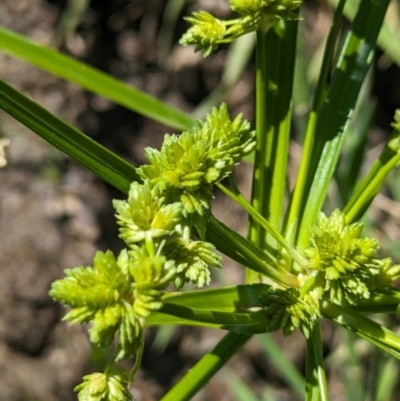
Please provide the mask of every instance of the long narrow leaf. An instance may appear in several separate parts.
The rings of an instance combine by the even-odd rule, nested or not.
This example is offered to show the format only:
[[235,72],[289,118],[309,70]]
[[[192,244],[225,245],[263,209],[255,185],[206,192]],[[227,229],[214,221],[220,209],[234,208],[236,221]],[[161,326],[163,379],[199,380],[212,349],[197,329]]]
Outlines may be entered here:
[[160,401],[189,401],[219,369],[226,364],[229,359],[249,340],[251,336],[235,333],[228,333],[215,347],[211,352],[207,354],[175,385]]
[[[388,57],[400,67],[400,47],[398,44],[400,39],[400,35],[397,30],[396,35],[392,32],[388,24],[384,22],[380,31],[377,42],[379,46],[385,53]],[[359,1],[355,0],[347,0],[346,6],[344,10],[344,14],[349,20],[353,20],[356,14],[359,3]],[[332,5],[337,6],[340,0],[328,0]]]
[[310,231],[323,204],[339,155],[344,135],[353,112],[362,83],[373,60],[373,53],[380,28],[390,0],[381,0],[377,2],[369,0],[362,0],[357,15],[347,36],[344,48],[333,76],[331,85],[318,119],[316,130],[316,142],[313,148],[313,158],[308,169],[309,194],[300,230],[298,245],[303,248],[308,246],[310,235]]
[[128,191],[131,182],[139,179],[134,166],[125,161],[84,134],[51,113],[0,79],[0,109],[2,109],[54,146],[64,152],[95,173],[101,178],[114,186],[124,192]]
[[[297,21],[288,21],[278,24],[265,35],[262,31],[257,32],[256,61],[257,65],[256,78],[256,121],[257,143],[255,158],[253,178],[252,203],[255,209],[277,229],[281,229],[283,202],[286,182],[285,178],[288,152],[290,128],[293,84],[297,30]],[[254,219],[250,218],[249,238],[259,246],[264,247],[267,242],[267,233]],[[249,272],[248,280],[253,281],[258,278]],[[269,238],[268,242],[274,245],[274,238]]]
[[366,317],[354,311],[344,307],[324,301],[322,305],[321,311],[324,316],[332,320],[336,323],[354,332],[361,337],[367,340],[376,346],[398,359],[400,359],[400,336],[385,327]]
[[[262,333],[266,331],[267,319],[264,310],[260,310],[253,312],[242,313],[224,312],[214,310],[202,309],[186,307],[181,305],[165,303],[158,313],[154,315],[156,317],[149,319],[149,324],[157,324],[158,316],[162,314],[171,316],[171,323],[179,324],[179,321],[184,320],[184,325],[192,325],[192,323],[197,322],[203,323],[203,327],[214,327],[240,333],[251,334]],[[165,315],[162,319],[167,319]]]
[[297,176],[295,187],[291,196],[290,202],[286,217],[285,228],[287,238],[290,239],[291,243],[295,242],[298,227],[293,227],[303,214],[307,198],[307,194],[305,191],[307,182],[309,182],[308,171],[313,156],[313,147],[316,140],[316,124],[318,120],[318,114],[321,108],[322,103],[327,90],[327,85],[328,75],[334,55],[336,42],[340,30],[343,8],[346,0],[340,0],[335,12],[331,27],[324,50],[324,55],[321,67],[311,110],[307,124],[303,147],[302,155]]
[[243,310],[255,306],[259,305],[259,297],[267,291],[270,287],[264,284],[251,284],[247,285],[240,285],[221,288],[201,290],[189,291],[181,293],[168,293],[163,298],[163,302],[167,304],[173,304],[185,306],[191,308],[219,311],[232,312]]
[[379,158],[375,161],[370,170],[360,182],[357,186],[353,194],[343,211],[346,215],[346,223],[348,224],[359,219],[364,213],[385,182],[387,176],[392,169],[395,168],[400,161],[400,153],[391,148],[391,140],[398,140],[399,134],[395,131],[380,154]]
[[0,51],[12,56],[19,58],[31,64],[68,81],[75,83],[92,92],[100,95],[132,110],[142,115],[169,126],[179,129],[190,129],[194,123],[194,119],[185,113],[123,82],[118,80],[107,74],[82,62],[78,61],[55,50],[37,44],[22,36],[16,34],[4,28],[0,27]]
[[235,400],[240,401],[260,401],[258,397],[254,393],[250,387],[238,376],[234,372],[229,370],[227,374],[226,382],[231,393]]

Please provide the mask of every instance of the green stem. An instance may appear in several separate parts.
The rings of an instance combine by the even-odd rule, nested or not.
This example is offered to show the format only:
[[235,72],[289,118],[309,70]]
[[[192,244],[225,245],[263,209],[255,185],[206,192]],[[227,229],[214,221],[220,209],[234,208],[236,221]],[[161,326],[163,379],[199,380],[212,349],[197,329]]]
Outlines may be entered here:
[[321,400],[319,388],[318,383],[318,374],[315,365],[314,349],[310,340],[307,340],[306,351],[306,383],[305,401],[319,401]]
[[272,267],[263,260],[269,260],[274,261],[267,254],[263,252],[264,258],[262,259],[254,253],[250,244],[245,243],[248,241],[244,238],[239,239],[237,235],[233,235],[232,231],[227,229],[213,217],[211,217],[208,222],[208,226],[220,237],[225,238],[229,244],[237,249],[239,253],[243,255],[249,261],[249,268],[269,278],[275,282],[285,287],[289,286],[299,288],[299,283],[297,277],[286,271],[280,271]]
[[[251,202],[255,210],[261,213],[263,198],[263,190],[266,172],[264,165],[264,161],[266,158],[266,128],[267,124],[266,119],[267,70],[266,69],[266,35],[262,30],[257,30],[256,49],[256,108],[255,112],[256,120],[256,133],[257,143],[255,151],[255,159],[254,166]],[[249,224],[249,239],[259,246],[262,246],[262,237],[266,234],[259,223],[257,223],[250,215]],[[256,279],[251,271],[248,271],[248,281],[256,281]]]
[[233,188],[235,192],[234,193],[220,183],[217,184],[217,187],[230,198],[241,206],[251,217],[277,241],[277,243],[283,247],[297,263],[305,269],[307,265],[306,259],[301,256],[285,239],[276,228],[259,213],[244,197],[239,191],[233,180],[230,176],[230,183]]
[[324,301],[321,306],[321,313],[326,317],[332,320],[336,323],[352,331],[388,352],[388,350],[393,350],[396,354],[400,354],[400,337],[390,330],[383,326],[351,309]]
[[246,335],[235,333],[228,333],[216,346],[212,351],[204,356],[160,401],[188,401],[205,385],[208,380],[214,376],[216,372],[224,366],[228,361],[251,337],[250,335]]
[[356,306],[350,308],[361,313],[380,313],[384,312],[389,313],[395,313],[397,308],[400,303],[400,292],[395,290],[386,290],[380,294],[375,294],[370,298],[359,302]]
[[313,331],[309,339],[307,339],[307,356],[306,363],[307,363],[306,370],[306,401],[329,401],[329,398],[325,372],[323,365],[323,358],[322,354],[323,346],[321,338],[320,325],[318,322],[313,329]]
[[[280,230],[285,191],[287,162],[290,128],[292,95],[297,31],[297,21],[281,21],[265,34],[261,31],[257,31],[256,62],[256,121],[257,143],[255,158],[253,180],[252,205],[275,229]],[[276,240],[272,237],[267,240],[267,231],[255,220],[250,217],[249,234],[250,240],[264,249],[267,243],[276,249]],[[258,279],[250,274],[246,279],[253,281]]]

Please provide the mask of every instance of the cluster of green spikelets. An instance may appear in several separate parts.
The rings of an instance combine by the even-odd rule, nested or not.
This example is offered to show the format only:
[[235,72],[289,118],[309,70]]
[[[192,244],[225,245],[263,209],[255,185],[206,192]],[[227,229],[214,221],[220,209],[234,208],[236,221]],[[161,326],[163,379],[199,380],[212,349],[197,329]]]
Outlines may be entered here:
[[[149,148],[145,151],[150,164],[138,168],[143,184],[133,183],[127,201],[114,200],[121,237],[128,247],[116,258],[111,251],[97,253],[92,267],[80,267],[66,270],[66,278],[54,282],[50,295],[72,309],[64,318],[70,322],[91,323],[90,338],[94,344],[104,347],[111,347],[117,333],[118,340],[113,362],[135,357],[140,363],[146,319],[152,311],[160,310],[163,304],[163,292],[171,282],[178,289],[189,281],[200,287],[210,282],[209,266],[220,267],[220,257],[214,253],[213,244],[200,240],[193,240],[193,234],[203,237],[210,211],[213,185],[227,176],[235,163],[255,148],[254,132],[249,129],[249,124],[239,116],[233,122],[229,118],[226,105],[214,109],[204,122],[199,122],[196,128],[179,136],[167,135],[160,151]],[[377,259],[378,240],[361,237],[362,223],[346,225],[344,214],[337,210],[327,217],[322,213],[312,232],[311,247],[302,252],[308,262],[298,275],[299,288],[275,285],[259,298],[259,307],[265,310],[268,332],[282,329],[284,334],[289,335],[298,327],[307,338],[320,315],[320,302],[325,299],[341,304],[355,304],[360,300],[369,298],[376,291],[382,291],[394,280],[400,277],[400,265],[393,266],[391,259]],[[105,372],[88,375],[76,389],[81,400],[128,400],[132,398],[127,388],[133,376],[110,363]]]
[[[140,358],[146,319],[150,313],[161,308],[163,291],[172,283],[179,289],[186,283],[191,282],[199,287],[209,284],[210,278],[209,266],[220,267],[220,257],[214,251],[213,244],[203,241],[207,219],[210,215],[210,201],[213,196],[212,187],[228,175],[241,158],[251,152],[255,146],[255,132],[250,130],[250,124],[239,116],[232,121],[229,116],[225,103],[219,108],[214,108],[205,121],[199,123],[195,128],[180,135],[166,135],[160,151],[150,148],[145,149],[149,164],[140,167],[138,171],[143,183],[132,183],[127,201],[114,200],[117,220],[120,226],[120,236],[128,247],[116,258],[111,251],[96,253],[92,267],[80,267],[65,270],[66,278],[54,282],[49,295],[73,309],[63,318],[73,323],[91,323],[90,338],[94,344],[104,347],[110,347],[117,332],[119,340],[114,359],[123,360],[134,357]],[[127,392],[122,394],[130,378],[117,369],[109,368],[104,374],[96,373],[85,377],[85,381],[78,388],[80,400],[128,400]],[[193,240],[194,232],[202,240]]]
[[[132,183],[127,201],[114,200],[114,204],[121,237],[128,246],[116,258],[111,251],[96,253],[92,267],[80,267],[65,270],[66,278],[54,282],[49,295],[72,309],[64,318],[72,323],[91,323],[90,338],[95,345],[113,349],[113,356],[104,372],[88,375],[76,389],[81,401],[121,401],[133,399],[128,388],[139,365],[143,348],[146,317],[163,307],[163,295],[168,286],[173,285],[179,290],[188,281],[199,287],[209,284],[210,276],[209,267],[220,267],[221,259],[214,251],[214,246],[205,241],[207,222],[211,215],[210,202],[213,196],[213,187],[230,174],[234,165],[255,148],[255,132],[250,130],[250,124],[239,116],[232,121],[224,104],[218,108],[214,108],[207,118],[191,130],[178,135],[166,135],[161,150],[146,148],[147,165],[138,168],[142,183]],[[308,338],[315,323],[321,316],[320,307],[322,299],[348,306],[369,298],[377,291],[383,292],[392,281],[400,277],[400,266],[393,266],[391,259],[377,259],[378,242],[374,239],[361,237],[362,223],[346,224],[344,214],[337,210],[328,217],[322,213],[312,231],[311,246],[305,250],[295,250],[305,262],[298,268],[297,287],[291,287],[276,282],[259,298],[258,307],[265,311],[266,332],[282,329],[287,336],[297,328]],[[208,55],[221,43],[227,43],[241,35],[261,28],[266,30],[281,18],[296,18],[292,11],[299,6],[300,1],[280,0],[231,0],[231,8],[239,14],[238,19],[223,22],[204,12],[196,13],[187,20],[193,25],[181,40],[182,44],[193,44]],[[115,361],[135,358],[134,368],[129,373],[117,367]],[[395,127],[399,132],[392,145],[396,152],[400,152],[400,113],[397,113]]]
[[191,17],[184,18],[193,26],[182,36],[180,43],[184,45],[196,45],[196,51],[202,50],[205,57],[209,56],[220,44],[231,43],[239,37],[251,32],[262,29],[265,33],[279,21],[283,19],[287,20],[298,19],[297,15],[294,11],[301,5],[301,0],[230,0],[230,6],[231,10],[239,15],[238,18],[227,20],[221,20],[206,11],[194,12]]

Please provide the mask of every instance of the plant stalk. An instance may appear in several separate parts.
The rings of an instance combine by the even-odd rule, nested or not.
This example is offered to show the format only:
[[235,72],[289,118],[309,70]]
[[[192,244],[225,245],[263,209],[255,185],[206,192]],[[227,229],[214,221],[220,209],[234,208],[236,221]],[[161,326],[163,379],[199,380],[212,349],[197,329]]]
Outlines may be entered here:
[[239,334],[230,332],[219,342],[211,352],[203,356],[199,361],[160,401],[188,401],[215,375],[217,371],[223,367],[227,362],[251,337],[250,335]]

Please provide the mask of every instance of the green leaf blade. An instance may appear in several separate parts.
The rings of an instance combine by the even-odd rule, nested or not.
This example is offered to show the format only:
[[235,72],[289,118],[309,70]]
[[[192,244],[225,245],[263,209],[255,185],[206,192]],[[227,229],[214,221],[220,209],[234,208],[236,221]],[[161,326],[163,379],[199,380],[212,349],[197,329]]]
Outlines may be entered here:
[[0,79],[0,109],[2,109],[54,146],[64,152],[96,174],[104,180],[124,192],[128,192],[129,188],[131,182],[139,180],[135,167],[73,127],[57,117]]
[[19,58],[35,66],[102,96],[129,109],[163,124],[182,130],[189,129],[194,125],[195,120],[184,112],[166,104],[151,96],[97,69],[54,50],[35,43],[0,26],[0,51],[11,56]]
[[332,82],[324,103],[319,114],[316,129],[316,141],[313,148],[313,157],[309,165],[307,174],[308,180],[308,197],[299,234],[298,245],[304,248],[308,246],[310,230],[314,223],[326,197],[330,181],[333,175],[343,142],[343,137],[348,127],[364,79],[371,64],[378,35],[390,0],[384,0],[377,2],[369,0],[362,0],[359,9],[348,34],[338,63],[332,78]]

